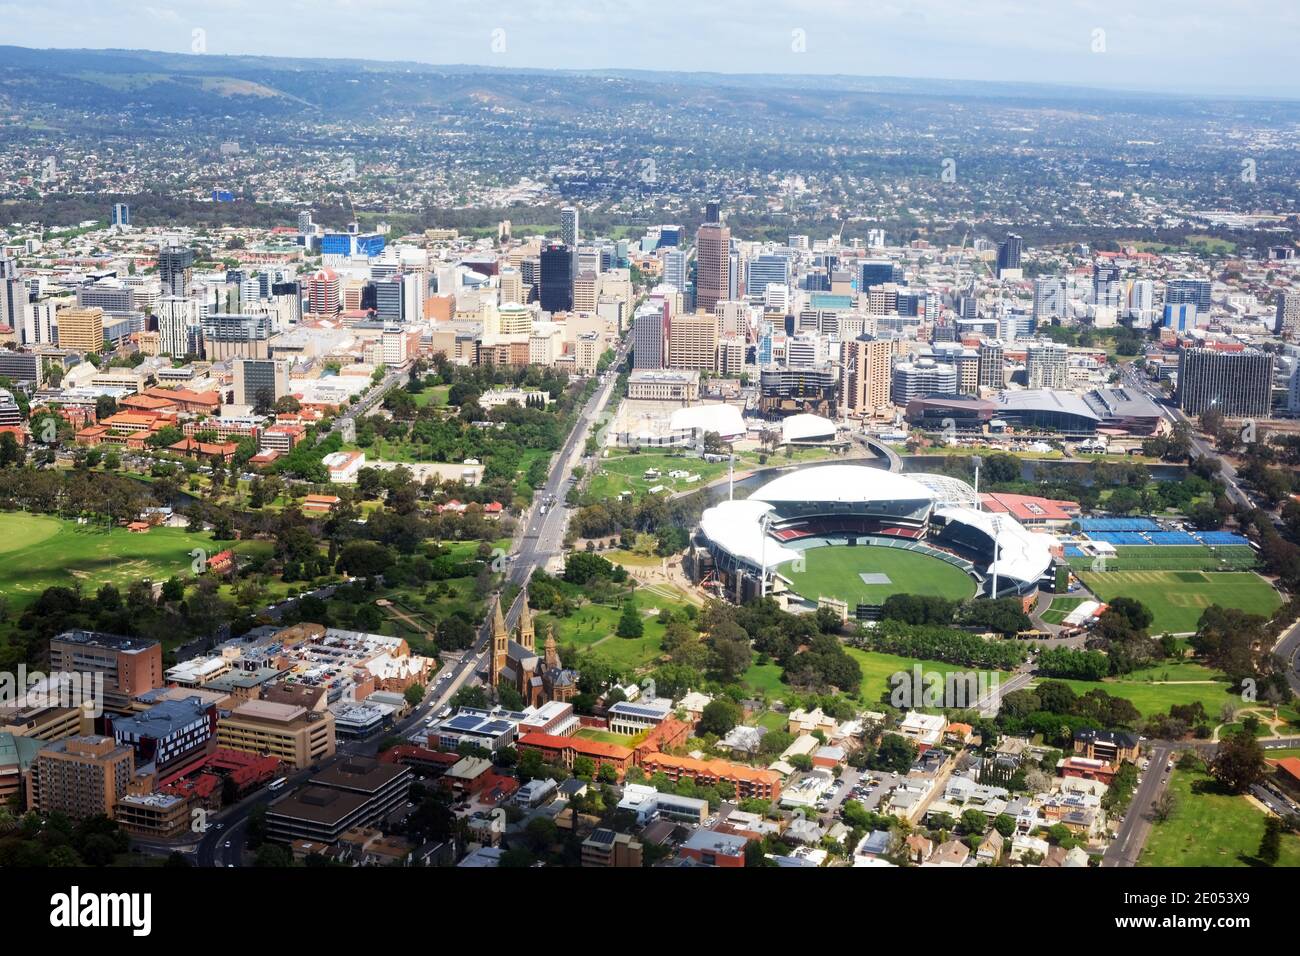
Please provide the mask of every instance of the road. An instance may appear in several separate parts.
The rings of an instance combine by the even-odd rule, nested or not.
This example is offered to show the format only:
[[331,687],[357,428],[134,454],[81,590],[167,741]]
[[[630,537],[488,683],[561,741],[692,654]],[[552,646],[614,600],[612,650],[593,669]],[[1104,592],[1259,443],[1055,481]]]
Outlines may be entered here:
[[1101,866],[1112,867],[1124,867],[1135,866],[1151,827],[1155,804],[1166,789],[1172,772],[1165,772],[1175,745],[1165,741],[1156,741],[1151,744],[1149,755],[1149,765],[1132,799],[1129,809],[1121,823],[1117,833],[1103,857]]
[[[1215,744],[1202,741],[1184,743],[1156,740],[1148,743],[1149,767],[1146,771],[1115,837],[1104,855],[1102,866],[1115,867],[1135,866],[1151,829],[1155,804],[1167,788],[1172,772],[1165,772],[1164,767],[1178,751],[1195,748],[1205,759],[1213,758]],[[1281,796],[1262,787],[1252,788],[1253,795],[1276,812],[1293,812]],[[1300,747],[1300,736],[1260,740],[1261,747],[1264,751]]]
[[1178,408],[1169,404],[1161,391],[1145,375],[1137,372],[1131,363],[1120,366],[1119,372],[1122,383],[1136,390],[1156,403],[1171,426],[1182,424],[1187,426],[1190,443],[1197,456],[1218,460],[1220,465],[1220,477],[1225,484],[1227,497],[1237,505],[1252,509],[1256,507],[1249,495],[1240,488],[1238,474],[1231,462],[1225,459],[1198,434],[1194,423]]
[[[547,481],[534,497],[534,503],[519,524],[504,579],[523,588],[535,570],[562,552],[568,516],[563,504],[574,465],[578,462],[587,439],[612,395],[618,376],[612,371],[583,407],[563,447],[554,458]],[[480,679],[491,637],[491,619],[481,623],[477,639],[470,649],[443,664],[426,699],[398,723],[364,740],[339,742],[336,754],[315,765],[323,770],[350,755],[375,755],[382,737],[411,735],[423,721],[446,706],[459,689]],[[295,788],[315,772],[310,768],[288,775],[285,787],[274,792],[262,790],[210,819],[222,829],[210,828],[195,846],[183,847],[160,843],[139,844],[145,852],[170,852],[176,848],[191,855],[198,866],[217,867],[240,866],[244,859],[249,814],[258,806],[263,806]],[[524,594],[521,590],[505,613],[507,626],[514,627],[521,612]],[[283,602],[262,612],[277,621],[290,602]],[[334,584],[311,593],[326,599],[334,593]],[[626,357],[627,345],[623,345],[612,368],[617,368]],[[365,413],[361,403],[348,413]],[[555,507],[547,506],[543,515],[543,502],[556,501]]]

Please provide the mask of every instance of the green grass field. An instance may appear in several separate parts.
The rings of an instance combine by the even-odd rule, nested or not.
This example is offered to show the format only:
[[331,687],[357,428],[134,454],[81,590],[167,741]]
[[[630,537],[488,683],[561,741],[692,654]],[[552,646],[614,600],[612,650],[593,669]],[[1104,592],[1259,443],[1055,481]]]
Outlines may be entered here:
[[[1194,771],[1174,770],[1168,791],[1175,796],[1176,805],[1169,819],[1153,826],[1139,860],[1139,866],[1166,867],[1236,867],[1253,865],[1263,832],[1266,815],[1249,803],[1245,797],[1209,792],[1194,792],[1193,785],[1210,779],[1207,775]],[[1300,867],[1300,836],[1283,833],[1278,867]]]
[[239,551],[248,551],[259,543],[215,543],[206,535],[173,528],[154,528],[142,535],[117,528],[92,527],[53,517],[20,513],[1,513],[0,526],[0,591],[9,599],[11,610],[20,610],[38,597],[45,589],[54,586],[74,587],[79,584],[89,593],[106,582],[123,589],[143,577],[159,581],[175,576],[183,579],[192,575],[192,550],[201,549],[209,555],[230,546]]
[[685,601],[643,587],[637,591],[635,600],[644,622],[644,635],[639,638],[621,638],[616,632],[621,609],[587,602],[564,619],[550,614],[539,615],[536,623],[540,648],[545,627],[554,627],[557,642],[561,645],[575,645],[583,653],[599,659],[626,673],[631,674],[656,662],[660,656],[665,628],[653,611],[657,609],[681,610]]
[[[959,600],[967,599],[975,593],[974,580],[963,571],[936,558],[916,552],[876,546],[830,546],[810,549],[804,553],[804,571],[793,571],[793,562],[782,565],[778,570],[790,579],[795,590],[806,599],[814,601],[821,595],[848,601],[850,608],[859,603],[878,604],[891,594],[902,593],[936,596]],[[890,584],[867,584],[858,576],[862,573],[882,573],[888,576]]]
[[[859,663],[862,673],[861,693],[864,700],[870,705],[880,702],[882,694],[893,689],[892,675],[902,671],[910,676],[915,665],[920,665],[923,672],[936,672],[942,674],[967,670],[959,665],[942,662],[912,659],[884,653],[868,651],[853,647],[845,647],[846,652]],[[1000,681],[1009,675],[1001,672],[981,671],[990,686],[995,674]],[[931,708],[917,707],[918,711]]]
[[[647,496],[650,488],[662,486],[666,495],[695,489],[728,474],[729,462],[708,462],[689,451],[642,451],[636,453],[612,450],[599,460],[583,494],[584,503],[601,502],[629,492],[635,500]],[[771,467],[817,461],[832,457],[832,453],[824,449],[794,449],[788,459],[784,451],[769,455],[765,466],[759,464],[759,453],[751,450],[737,453],[735,467],[737,473],[760,467]],[[646,479],[644,473],[652,468],[661,472],[658,478]],[[687,471],[687,477],[670,478],[669,471]],[[695,474],[700,477],[694,481],[686,480]]]
[[1080,575],[1085,584],[1105,603],[1121,596],[1141,600],[1155,615],[1151,631],[1158,634],[1167,631],[1178,633],[1195,631],[1202,611],[1214,604],[1269,616],[1281,605],[1281,598],[1265,579],[1251,572],[1147,571],[1108,571],[1104,572],[1084,572]]
[[[1116,557],[1106,559],[1106,570],[1111,571],[1176,570],[1230,571],[1250,570],[1256,566],[1257,558],[1252,548],[1243,545],[1218,547],[1198,546],[1117,546]],[[1095,559],[1087,556],[1070,558],[1069,563],[1075,572],[1091,570]]]
[[1212,724],[1217,723],[1224,702],[1242,706],[1241,698],[1230,693],[1230,686],[1227,682],[1158,684],[1149,682],[1109,679],[1101,682],[1073,680],[1063,680],[1079,695],[1099,689],[1112,696],[1129,700],[1144,718],[1159,713],[1167,713],[1171,705],[1186,705],[1199,701],[1203,706]]
[[1076,597],[1055,597],[1048,609],[1042,615],[1043,620],[1055,624],[1062,624],[1069,613],[1075,609],[1085,599]]

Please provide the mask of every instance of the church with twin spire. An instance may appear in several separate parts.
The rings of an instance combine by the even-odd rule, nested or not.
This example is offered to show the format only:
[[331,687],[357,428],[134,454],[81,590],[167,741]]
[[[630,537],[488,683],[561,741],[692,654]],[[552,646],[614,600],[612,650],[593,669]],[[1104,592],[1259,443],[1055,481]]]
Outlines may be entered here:
[[547,628],[543,653],[540,657],[536,652],[534,623],[525,591],[519,621],[512,636],[506,624],[499,595],[494,600],[492,623],[492,650],[489,681],[495,690],[507,685],[519,693],[527,706],[539,706],[549,701],[568,702],[577,692],[578,672],[562,666],[552,628]]

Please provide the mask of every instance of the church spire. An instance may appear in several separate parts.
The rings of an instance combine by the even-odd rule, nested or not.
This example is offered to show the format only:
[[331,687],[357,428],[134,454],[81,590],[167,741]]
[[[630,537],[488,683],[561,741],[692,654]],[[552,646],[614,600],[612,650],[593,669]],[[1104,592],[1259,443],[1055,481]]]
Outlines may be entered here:
[[558,653],[553,627],[548,625],[545,643],[544,657],[547,669],[558,669],[561,665],[560,659]]
[[527,590],[525,588],[518,626],[519,637],[518,641],[520,645],[530,650],[535,650],[535,631],[533,619],[529,606]]

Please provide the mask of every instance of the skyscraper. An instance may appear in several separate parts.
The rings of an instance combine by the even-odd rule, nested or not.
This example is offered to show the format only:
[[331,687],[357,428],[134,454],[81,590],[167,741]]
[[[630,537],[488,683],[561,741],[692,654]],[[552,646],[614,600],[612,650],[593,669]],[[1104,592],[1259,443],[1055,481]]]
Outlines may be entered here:
[[194,250],[178,245],[171,245],[160,248],[158,255],[158,269],[164,295],[186,296],[192,276],[192,270],[195,259]]
[[717,223],[706,223],[700,227],[697,234],[696,300],[698,308],[712,313],[718,301],[730,298],[731,274],[730,229]]
[[1014,273],[1018,275],[1021,269],[1021,260],[1023,240],[1021,236],[1016,234],[1008,234],[1006,238],[998,247],[997,260],[997,270],[1000,278],[1005,273]]
[[666,317],[666,305],[657,306],[652,303],[646,303],[637,310],[633,318],[632,328],[633,338],[633,368],[638,369],[658,369],[664,367],[668,321]]
[[1276,308],[1275,333],[1280,335],[1288,333],[1292,335],[1300,334],[1300,292],[1292,291],[1285,291],[1278,294],[1276,302]]
[[[12,260],[0,258],[0,325],[8,325],[22,339],[26,334],[29,324],[30,305],[27,287],[17,274],[16,264]],[[25,341],[21,344],[36,344]]]
[[567,206],[561,209],[560,216],[561,242],[572,250],[576,250],[580,239],[580,218],[578,208]]
[[103,309],[96,307],[70,307],[59,310],[56,317],[60,348],[86,353],[91,352],[97,353],[103,350],[104,344]]
[[1068,387],[1068,347],[1062,343],[1050,342],[1031,343],[1027,348],[1026,367],[1026,379],[1027,387],[1033,389],[1064,389]]
[[1039,324],[1047,324],[1052,319],[1065,315],[1065,285],[1060,277],[1042,277],[1034,279],[1033,300],[1033,317]]
[[1209,280],[1191,279],[1172,279],[1167,283],[1165,299],[1165,304],[1178,304],[1191,303],[1195,305],[1198,313],[1208,315],[1211,309],[1211,284]]
[[540,289],[539,296],[541,307],[544,311],[555,313],[572,311],[573,305],[574,260],[572,248],[562,243],[552,243],[542,249],[540,260]]
[[720,224],[720,206],[719,202],[715,200],[706,202],[705,223],[712,224]]
[[865,334],[841,345],[842,382],[841,397],[844,406],[850,414],[869,416],[889,405],[893,344],[890,340],[880,340]]
[[126,203],[115,203],[112,208],[112,225],[118,227],[125,227],[130,226],[130,206]]
[[1229,417],[1266,417],[1270,414],[1274,369],[1274,355],[1253,349],[1247,349],[1241,352],[1228,352],[1210,348],[1186,348],[1179,353],[1178,392],[1179,407],[1188,415],[1197,415],[1213,406]]

